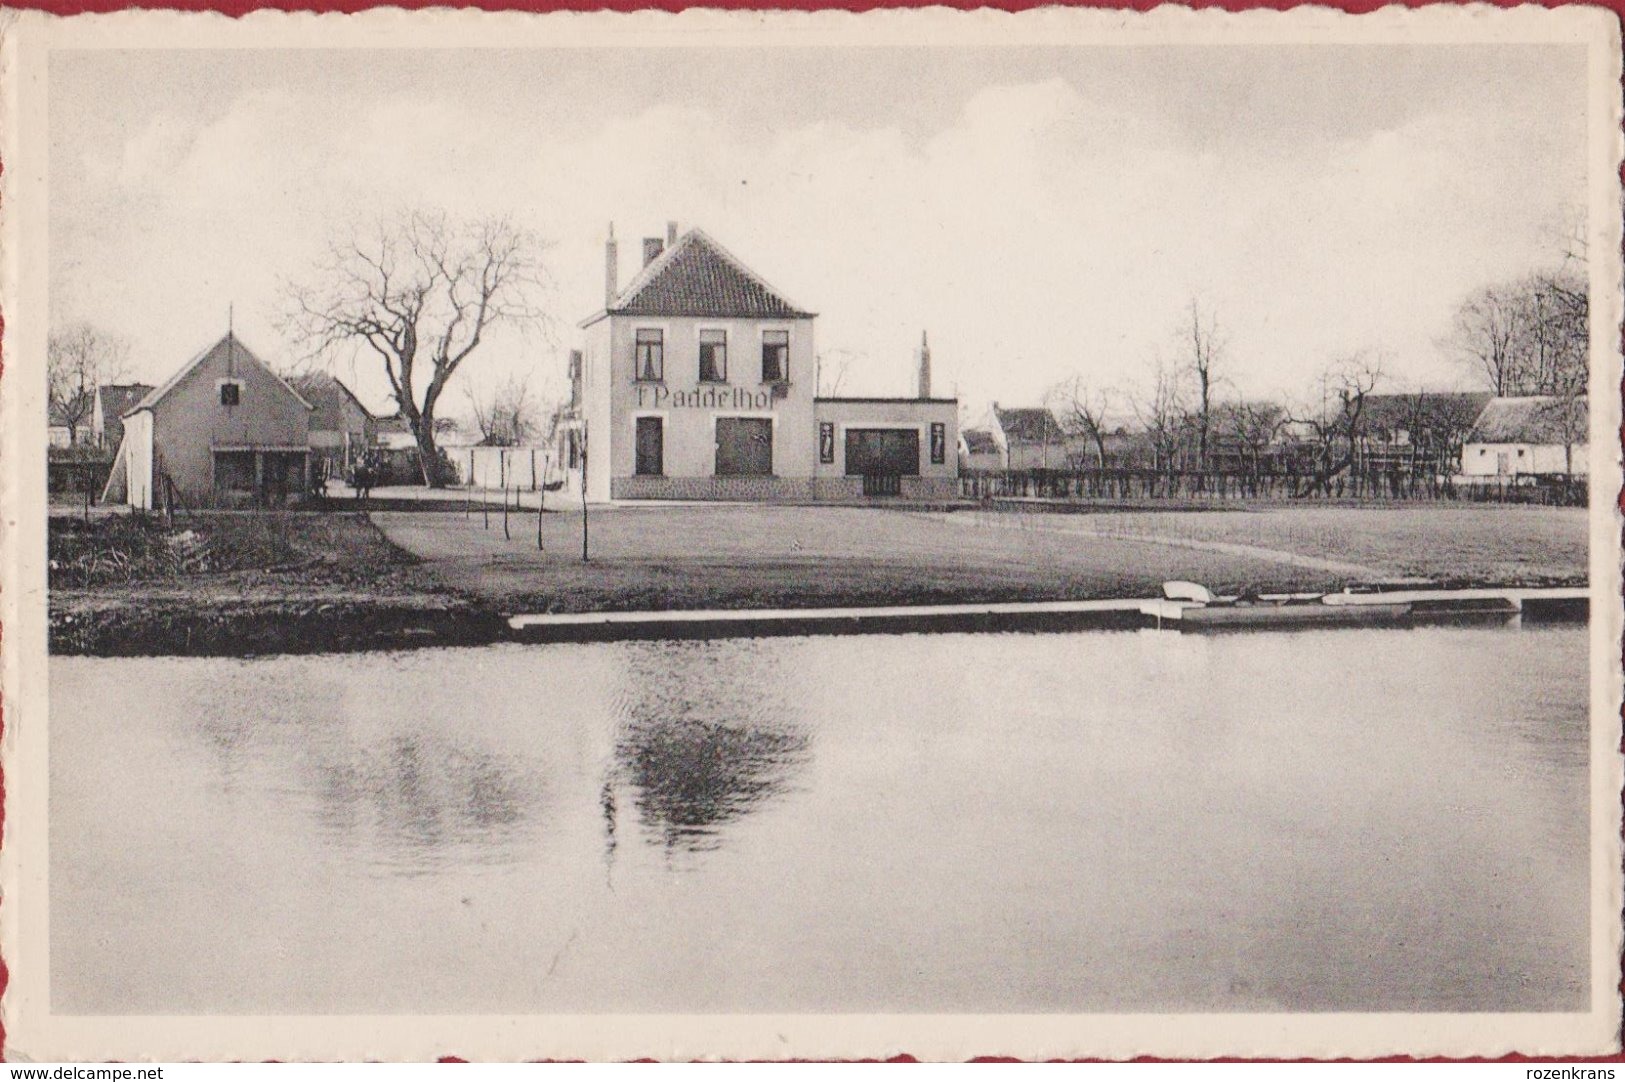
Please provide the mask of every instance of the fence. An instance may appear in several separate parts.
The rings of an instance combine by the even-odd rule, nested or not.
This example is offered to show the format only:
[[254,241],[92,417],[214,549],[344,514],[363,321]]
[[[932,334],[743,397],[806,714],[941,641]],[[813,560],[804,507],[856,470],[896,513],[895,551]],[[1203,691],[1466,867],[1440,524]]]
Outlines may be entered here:
[[1551,477],[1528,475],[1475,478],[1442,475],[1416,475],[1390,470],[1348,470],[1327,479],[1311,472],[1232,472],[1109,468],[1061,471],[1041,470],[965,473],[959,479],[960,496],[974,500],[1015,499],[1066,501],[1299,499],[1306,500],[1447,500],[1577,506],[1586,504],[1587,489],[1585,477]]
[[93,499],[99,497],[107,482],[113,463],[113,456],[106,451],[52,450],[48,457],[48,492],[57,495],[82,494],[87,490],[91,492]]
[[457,470],[460,482],[475,488],[489,487],[494,490],[512,488],[517,490],[534,491],[542,489],[547,482],[550,449],[542,446],[499,447],[476,446],[448,450],[448,458]]

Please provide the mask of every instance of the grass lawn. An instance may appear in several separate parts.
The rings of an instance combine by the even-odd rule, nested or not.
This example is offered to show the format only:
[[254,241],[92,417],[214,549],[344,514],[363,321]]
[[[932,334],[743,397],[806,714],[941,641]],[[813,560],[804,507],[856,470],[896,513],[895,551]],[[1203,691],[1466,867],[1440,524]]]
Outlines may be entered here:
[[973,512],[931,513],[890,509],[712,505],[615,508],[590,515],[592,563],[581,563],[579,511],[543,516],[544,553],[536,550],[536,517],[513,517],[507,541],[496,518],[486,529],[480,516],[379,513],[373,519],[392,541],[426,561],[420,570],[437,583],[511,611],[563,612],[1070,599],[1151,595],[1169,578],[1190,578],[1224,590],[1320,589],[1417,576],[1454,583],[1501,584],[1579,583],[1586,578],[1586,525],[1584,511],[1492,506],[1296,508],[1211,512],[1138,512],[1086,515]]

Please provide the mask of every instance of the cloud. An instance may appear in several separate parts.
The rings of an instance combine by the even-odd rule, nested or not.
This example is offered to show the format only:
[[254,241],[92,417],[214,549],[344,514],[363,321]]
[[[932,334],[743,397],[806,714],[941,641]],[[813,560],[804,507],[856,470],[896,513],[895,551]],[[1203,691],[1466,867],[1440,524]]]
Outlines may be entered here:
[[[407,204],[439,205],[460,216],[510,212],[551,239],[559,349],[498,334],[481,362],[490,369],[557,369],[576,322],[602,300],[602,234],[611,220],[622,237],[622,281],[633,272],[639,233],[662,233],[667,219],[704,227],[796,300],[820,312],[819,344],[867,358],[846,385],[857,394],[905,392],[920,331],[930,330],[939,383],[972,400],[1031,401],[1072,371],[1099,382],[1133,383],[1153,355],[1171,351],[1182,310],[1198,295],[1225,325],[1236,383],[1256,393],[1299,389],[1334,355],[1381,345],[1419,382],[1447,383],[1455,373],[1433,347],[1458,298],[1482,282],[1517,273],[1545,258],[1543,225],[1582,194],[1582,151],[1575,122],[1458,103],[1374,132],[1198,146],[1141,104],[1087,96],[1062,77],[984,87],[967,96],[945,124],[922,136],[895,124],[818,119],[777,129],[733,123],[716,109],[676,101],[576,118],[566,129],[516,110],[497,116],[431,90],[349,102],[297,86],[243,92],[201,122],[176,113],[146,116],[114,145],[65,131],[56,143],[52,215],[53,318],[88,318],[132,339],[144,377],[159,379],[221,329],[228,303],[249,340],[275,357],[285,352],[272,320],[278,280],[301,274],[337,222]],[[378,400],[383,386],[363,371],[364,389]]]

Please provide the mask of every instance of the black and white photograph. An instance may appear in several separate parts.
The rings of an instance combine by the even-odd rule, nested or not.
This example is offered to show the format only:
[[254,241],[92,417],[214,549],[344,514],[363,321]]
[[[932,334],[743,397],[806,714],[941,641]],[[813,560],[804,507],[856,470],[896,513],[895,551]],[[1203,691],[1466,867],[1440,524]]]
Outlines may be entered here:
[[4,110],[0,539],[5,750],[4,947],[8,1051],[48,1060],[843,1058],[1595,1055],[1620,1048],[1620,52],[1618,19],[1601,9],[1225,12],[459,14],[11,16],[0,41]]

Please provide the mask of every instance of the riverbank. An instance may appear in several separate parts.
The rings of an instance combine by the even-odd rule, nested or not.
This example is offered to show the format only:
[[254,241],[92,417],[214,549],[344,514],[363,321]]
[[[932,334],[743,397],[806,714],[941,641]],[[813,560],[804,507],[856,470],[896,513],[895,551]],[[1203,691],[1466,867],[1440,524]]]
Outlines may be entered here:
[[53,521],[50,645],[53,653],[102,655],[307,653],[492,642],[512,636],[511,615],[1076,602],[1155,597],[1166,579],[1198,580],[1225,594],[1330,591],[1388,585],[1471,587],[1579,586],[1586,582],[1586,527],[1584,511],[1503,507],[1269,508],[1229,511],[1134,511],[1068,516],[879,509],[668,505],[591,511],[588,562],[582,562],[580,512],[543,514],[538,550],[536,513],[514,516],[506,536],[496,515],[407,512],[192,516],[170,527],[120,516],[99,527],[128,551],[100,553],[80,524]]
[[85,522],[64,517],[50,523],[49,647],[52,653],[104,656],[186,655],[213,656],[330,652],[492,642],[505,632],[500,617],[488,606],[465,597],[421,574],[421,561],[390,544],[363,514],[247,513],[187,514],[171,525],[154,516],[105,515]]

